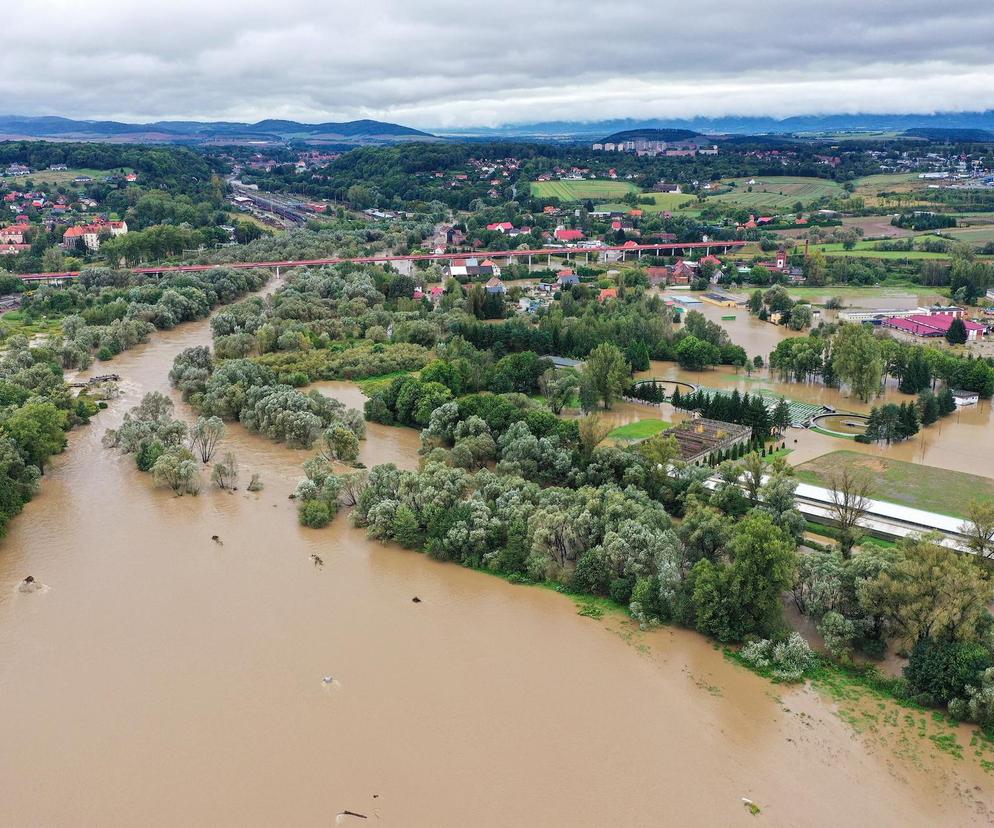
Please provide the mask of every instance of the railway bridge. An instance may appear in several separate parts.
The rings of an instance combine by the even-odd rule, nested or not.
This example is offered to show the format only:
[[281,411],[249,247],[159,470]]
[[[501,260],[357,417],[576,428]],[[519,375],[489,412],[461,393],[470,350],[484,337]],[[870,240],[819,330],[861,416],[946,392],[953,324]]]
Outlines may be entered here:
[[[707,242],[652,244],[632,244],[591,247],[548,247],[544,248],[453,253],[382,254],[356,257],[334,257],[304,260],[255,261],[208,264],[162,265],[130,268],[131,272],[156,275],[169,273],[200,272],[217,268],[246,269],[266,268],[278,271],[301,267],[317,267],[347,263],[370,264],[386,264],[406,262],[440,263],[470,257],[485,258],[515,263],[526,259],[529,265],[544,256],[549,264],[554,256],[575,262],[582,256],[587,262],[592,255],[603,259],[606,253],[617,253],[621,262],[633,258],[640,259],[645,254],[657,256],[688,256],[698,252],[705,256],[713,252],[724,253],[745,246],[746,241],[709,241]],[[17,275],[24,282],[61,283],[77,279],[81,271],[60,272]]]

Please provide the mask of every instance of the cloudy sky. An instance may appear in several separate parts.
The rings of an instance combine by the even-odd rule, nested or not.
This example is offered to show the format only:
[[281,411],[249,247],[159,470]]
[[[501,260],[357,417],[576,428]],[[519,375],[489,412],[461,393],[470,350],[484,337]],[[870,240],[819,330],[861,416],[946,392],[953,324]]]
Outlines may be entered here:
[[680,2],[670,0],[373,0],[117,0],[34,0],[3,4],[0,74],[5,80],[0,109],[4,114],[56,114],[80,118],[234,120],[290,118],[311,122],[371,117],[422,127],[486,126],[560,119],[587,121],[618,117],[665,117],[962,111],[994,108],[994,3],[989,0],[821,0],[815,3],[779,0]]

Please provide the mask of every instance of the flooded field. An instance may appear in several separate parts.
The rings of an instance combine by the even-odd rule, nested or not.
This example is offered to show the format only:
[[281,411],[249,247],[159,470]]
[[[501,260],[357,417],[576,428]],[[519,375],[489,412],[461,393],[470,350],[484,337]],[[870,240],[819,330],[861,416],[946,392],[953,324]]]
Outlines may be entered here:
[[[115,359],[125,393],[89,427],[71,433],[69,451],[54,460],[39,494],[0,541],[0,818],[2,826],[332,825],[345,809],[370,817],[341,823],[403,826],[558,826],[755,825],[987,825],[990,821],[994,784],[972,759],[957,761],[925,740],[908,752],[890,736],[859,732],[837,715],[835,705],[812,690],[775,686],[729,662],[705,638],[680,629],[641,633],[621,618],[581,618],[570,599],[368,541],[342,514],[328,530],[302,530],[289,499],[307,452],[285,449],[232,425],[225,447],[239,456],[243,482],[259,471],[266,489],[256,494],[205,489],[199,497],[176,498],[135,469],[133,461],[100,447],[100,436],[149,390],[168,390],[167,373],[177,351],[210,340],[203,322],[183,326]],[[361,460],[416,465],[417,432],[370,425]],[[363,401],[351,383],[322,383],[317,387],[353,406]],[[44,593],[18,594],[15,585],[29,573],[49,587]],[[749,815],[742,796],[761,806],[761,818]],[[618,416],[652,409],[618,406]]]

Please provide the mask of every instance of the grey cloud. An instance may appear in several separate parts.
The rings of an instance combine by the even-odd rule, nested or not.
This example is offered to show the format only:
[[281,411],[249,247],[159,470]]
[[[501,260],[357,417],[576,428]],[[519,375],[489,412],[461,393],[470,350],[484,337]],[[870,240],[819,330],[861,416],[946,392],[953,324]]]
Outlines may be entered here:
[[373,116],[420,126],[489,125],[546,119],[751,114],[785,115],[836,111],[913,112],[994,108],[994,3],[831,0],[815,4],[767,0],[751,3],[717,1],[707,4],[652,0],[592,3],[585,0],[504,0],[500,4],[445,0],[370,0],[364,3],[315,0],[93,0],[84,7],[67,0],[20,4],[4,11],[4,43],[0,50],[0,72],[8,79],[0,108],[8,112],[142,120],[171,118],[240,119],[287,117],[310,121]]

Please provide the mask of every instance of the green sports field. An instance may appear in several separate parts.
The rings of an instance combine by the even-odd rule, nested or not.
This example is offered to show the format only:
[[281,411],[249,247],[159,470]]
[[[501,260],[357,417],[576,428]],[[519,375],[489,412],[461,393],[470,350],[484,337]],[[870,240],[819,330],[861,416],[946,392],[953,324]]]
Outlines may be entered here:
[[671,423],[658,419],[649,418],[637,421],[617,428],[609,433],[608,437],[619,440],[638,441],[646,439],[671,427]]
[[112,170],[100,170],[85,168],[76,168],[63,171],[40,170],[29,175],[16,179],[8,179],[12,187],[14,181],[25,182],[30,181],[37,187],[43,186],[52,187],[63,185],[70,187],[79,186],[73,184],[73,178],[85,176],[92,178],[94,182],[100,182],[105,176],[120,175],[132,172],[132,168],[116,168]]
[[616,200],[631,192],[638,192],[638,188],[630,182],[607,180],[563,180],[551,181],[531,182],[532,195],[538,198],[557,198],[563,202],[574,202],[584,200]]
[[[653,198],[653,204],[639,204],[637,207],[647,213],[663,212],[667,211],[676,212],[686,212],[683,208],[696,202],[694,195],[671,193],[641,193],[639,198]],[[629,205],[618,203],[597,204],[599,210],[608,211],[627,211],[632,209]]]
[[[824,179],[809,177],[783,176],[763,177],[758,176],[753,178],[743,178],[729,179],[721,182],[723,186],[736,185],[731,191],[709,197],[708,200],[750,209],[790,210],[798,201],[806,207],[822,198],[844,197],[846,193],[839,184]],[[750,179],[756,183],[749,185]]]

